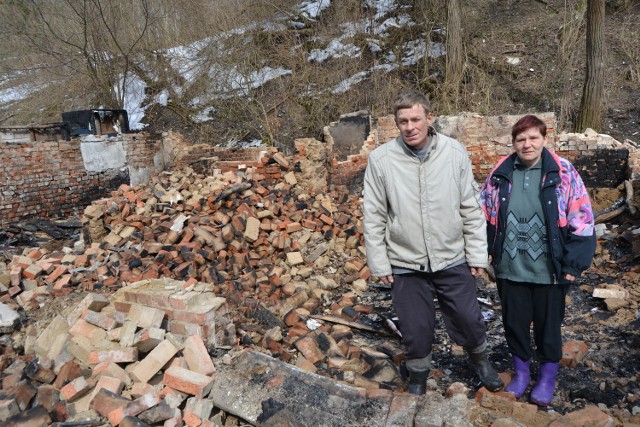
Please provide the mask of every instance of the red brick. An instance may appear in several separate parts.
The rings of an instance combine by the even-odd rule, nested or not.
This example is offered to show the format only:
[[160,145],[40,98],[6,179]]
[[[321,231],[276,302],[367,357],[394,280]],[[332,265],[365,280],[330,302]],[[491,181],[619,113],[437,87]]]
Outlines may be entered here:
[[68,402],[72,402],[85,394],[90,389],[89,385],[84,377],[80,376],[75,379],[60,389],[60,394],[62,398]]
[[369,268],[367,267],[369,266],[365,266],[360,271],[358,275],[360,279],[367,280],[371,277],[371,273]]
[[204,343],[201,337],[197,336],[190,336],[185,340],[184,345],[183,353],[185,360],[186,360],[190,370],[205,375],[210,375],[215,372],[215,367]]
[[319,347],[313,335],[306,335],[298,340],[294,343],[295,347],[299,350],[308,361],[315,365],[321,361],[326,357]]
[[555,420],[549,424],[549,427],[570,427],[593,426],[612,426],[615,424],[613,419],[608,415],[595,406],[587,406],[584,408],[567,414]]
[[34,279],[40,275],[41,273],[42,275],[43,270],[40,266],[36,264],[33,264],[29,266],[22,273],[24,278],[30,279]]
[[121,396],[120,393],[115,393],[110,391],[105,388],[101,388],[91,401],[90,408],[94,410],[99,414],[106,417],[113,411],[126,405],[131,401]]
[[104,334],[104,331],[102,329],[87,322],[83,319],[78,319],[74,324],[69,330],[69,333],[73,336],[82,336],[91,339],[94,335],[99,334]]
[[491,392],[487,389],[485,387],[481,387],[476,393],[475,398],[478,403],[483,407],[492,408],[496,406],[496,402],[504,401],[511,402],[515,402],[516,399],[513,393],[504,391],[495,392]]
[[51,274],[44,279],[46,284],[53,285],[56,281],[56,280],[64,274],[69,268],[67,265],[59,265]]
[[231,219],[230,225],[235,231],[240,233],[244,232],[245,228],[245,220],[241,217],[238,215],[234,215]]
[[134,362],[138,360],[138,350],[135,348],[125,348],[127,349],[111,350],[93,351],[89,353],[88,363],[94,365],[103,362],[125,363],[130,362]]
[[82,316],[85,321],[91,324],[107,331],[113,329],[118,325],[115,319],[104,314],[89,310],[86,310]]
[[[130,320],[135,320],[140,328],[149,328],[151,327],[160,328],[164,317],[165,317],[165,312],[159,309],[158,309],[137,304],[133,304],[128,312]],[[144,295],[138,294],[139,298]]]
[[165,371],[163,381],[165,385],[179,391],[201,398],[205,396],[211,389],[213,382],[212,378],[208,376],[200,374],[196,372],[177,367],[171,367]]
[[324,214],[322,214],[319,219],[323,222],[328,225],[332,225],[334,221],[333,220],[332,218]]
[[51,384],[55,380],[56,374],[52,370],[41,364],[31,361],[27,366],[25,370],[27,377],[37,382],[42,383]]
[[71,274],[65,274],[57,280],[53,286],[54,291],[55,290],[59,290],[63,288],[68,286],[70,283],[72,276]]
[[147,382],[162,369],[162,367],[180,350],[174,346],[172,342],[168,340],[165,340],[157,346],[139,363],[130,371],[131,376],[138,381],[143,382]]
[[77,267],[85,267],[87,266],[89,262],[89,258],[87,254],[84,254],[77,256],[74,262],[74,265]]
[[137,398],[138,398],[154,390],[154,386],[151,385],[147,383],[135,382],[128,391],[128,392],[132,397]]
[[121,367],[115,363],[110,361],[97,364],[92,371],[92,377],[98,379],[104,376],[115,378],[121,381],[126,385],[130,384],[132,381],[127,372]]
[[93,391],[91,392],[89,402],[91,403],[101,389],[105,389],[116,394],[120,394],[123,390],[125,385],[123,381],[118,378],[111,377],[107,376],[101,376],[98,380]]
[[113,305],[118,312],[125,313],[125,314],[129,312],[133,304],[121,301],[114,301]]
[[13,287],[17,287],[20,285],[22,277],[22,268],[20,267],[12,267],[10,271],[10,278],[11,286]]
[[28,407],[32,399],[36,394],[37,390],[33,384],[30,381],[24,380],[18,383],[13,389],[13,396],[18,404],[21,410],[25,411]]
[[50,413],[53,411],[56,405],[60,400],[60,391],[52,385],[44,384],[38,387],[38,394],[36,394],[36,398],[33,403],[34,407],[39,405],[43,407]]
[[4,376],[2,379],[2,389],[5,390],[9,389],[15,386],[18,382],[22,380],[23,376],[23,373],[15,373],[17,374],[12,374]]
[[44,256],[43,250],[39,249],[34,249],[27,254],[27,257],[31,258],[34,261],[36,261],[42,258],[43,254]]
[[123,406],[115,409],[108,414],[107,416],[111,425],[119,425],[122,420],[128,416],[135,416],[146,410],[155,406],[160,402],[160,397],[158,392],[154,389],[152,391],[142,396],[135,400],[130,402]]
[[218,308],[213,308],[205,312],[199,312],[191,310],[173,310],[173,320],[181,322],[198,324],[203,325],[210,324],[216,321],[217,314]]
[[291,233],[302,230],[302,225],[298,222],[295,222],[287,224],[286,229],[287,233]]
[[563,346],[563,352],[561,362],[560,362],[563,366],[571,368],[575,368],[577,365],[584,357],[587,353],[589,349],[586,343],[582,341],[572,340],[566,342]]

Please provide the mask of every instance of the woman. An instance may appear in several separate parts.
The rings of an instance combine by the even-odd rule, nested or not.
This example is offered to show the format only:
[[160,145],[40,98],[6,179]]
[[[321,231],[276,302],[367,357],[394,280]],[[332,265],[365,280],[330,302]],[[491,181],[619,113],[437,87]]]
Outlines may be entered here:
[[[555,381],[562,355],[561,325],[565,310],[565,298],[569,285],[591,264],[596,246],[593,214],[587,191],[577,171],[571,163],[546,149],[547,131],[545,123],[536,116],[528,115],[520,119],[512,128],[513,153],[501,159],[488,177],[481,191],[481,199],[487,222],[488,245],[502,306],[502,313],[506,339],[514,364],[515,376],[505,389],[519,398],[523,396],[531,381],[530,364],[534,354],[540,363],[538,379],[531,393],[531,402],[541,406],[549,406],[555,391]],[[531,345],[530,326],[533,322],[535,349]]]

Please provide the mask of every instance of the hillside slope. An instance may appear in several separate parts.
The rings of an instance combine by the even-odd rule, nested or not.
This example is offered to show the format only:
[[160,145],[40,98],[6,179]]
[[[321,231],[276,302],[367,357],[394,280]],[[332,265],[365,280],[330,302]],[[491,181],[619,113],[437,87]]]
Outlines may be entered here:
[[[238,10],[226,10],[224,25],[204,13],[193,20],[209,19],[217,26],[196,25],[189,36],[161,41],[149,38],[146,48],[132,51],[128,65],[127,95],[122,100],[134,126],[148,131],[181,130],[197,142],[227,145],[239,141],[290,146],[296,137],[321,137],[321,128],[345,113],[365,109],[377,114],[388,114],[394,94],[402,87],[415,87],[431,95],[439,114],[455,114],[465,110],[487,115],[550,111],[557,113],[561,130],[571,130],[579,106],[584,76],[586,2],[578,0],[484,0],[463,3],[463,30],[466,63],[460,101],[456,106],[442,88],[446,55],[446,9],[444,1],[414,2],[399,0],[283,1],[268,3],[239,2]],[[54,62],[46,55],[35,54],[24,40],[20,39],[26,54],[17,58],[10,37],[1,42],[0,71],[0,125],[20,125],[60,121],[61,112],[78,109],[122,107],[102,97],[82,67],[82,57],[72,70],[68,63]],[[607,1],[606,32],[606,119],[602,133],[639,142],[640,125],[640,31],[636,24],[640,15],[640,1],[612,0]],[[189,18],[174,25],[189,26]]]

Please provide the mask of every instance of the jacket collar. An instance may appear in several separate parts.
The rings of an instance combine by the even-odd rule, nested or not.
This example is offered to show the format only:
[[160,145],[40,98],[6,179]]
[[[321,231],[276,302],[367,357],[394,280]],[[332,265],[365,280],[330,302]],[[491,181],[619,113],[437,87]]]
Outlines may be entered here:
[[[438,134],[431,125],[428,130],[429,140],[428,144],[427,153],[423,159],[423,161],[429,158],[430,154],[437,148],[439,138]],[[399,135],[396,139],[397,144],[404,153],[412,157],[418,158],[413,151],[407,147],[403,140],[402,135]]]

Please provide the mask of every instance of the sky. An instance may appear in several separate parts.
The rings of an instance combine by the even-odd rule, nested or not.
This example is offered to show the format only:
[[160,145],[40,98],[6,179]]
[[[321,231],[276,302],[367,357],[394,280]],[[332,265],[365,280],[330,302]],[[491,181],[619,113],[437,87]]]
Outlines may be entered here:
[[[427,47],[424,38],[410,42],[405,46],[402,58],[397,58],[392,51],[383,51],[379,42],[387,36],[389,29],[400,27],[412,23],[407,13],[403,15],[401,7],[395,0],[363,0],[367,7],[375,11],[374,19],[350,23],[341,27],[341,35],[332,40],[317,40],[326,47],[310,51],[306,60],[312,63],[321,63],[332,58],[349,57],[359,57],[362,53],[361,48],[348,42],[355,34],[362,33],[371,35],[368,40],[368,48],[379,54],[381,59],[376,66],[366,70],[362,70],[347,78],[328,90],[335,94],[346,92],[354,85],[364,80],[376,71],[390,71],[399,66],[399,62],[406,66],[415,64],[427,54],[432,57],[445,55],[443,44],[432,43]],[[266,66],[247,75],[236,70],[207,65],[205,49],[210,50],[212,46],[219,46],[222,50],[224,38],[240,36],[249,29],[240,27],[219,36],[207,38],[185,46],[177,46],[162,52],[175,72],[183,77],[184,85],[171,88],[178,94],[183,93],[198,75],[208,75],[213,84],[207,95],[192,100],[191,104],[198,112],[192,119],[196,121],[206,121],[211,119],[212,110],[207,105],[207,97],[218,97],[246,95],[250,89],[257,88],[271,80],[291,74],[291,70]],[[167,105],[170,99],[169,93],[165,90],[150,100],[145,95],[146,84],[134,74],[127,78],[127,87],[124,107],[128,112],[130,130],[142,130],[145,126],[145,111],[153,104]],[[0,110],[13,101],[22,99],[43,88],[24,85],[14,87],[8,87],[9,76],[0,76]],[[299,15],[308,21],[315,21],[331,4],[331,0],[301,1],[297,7]],[[280,22],[275,17],[273,22],[261,23],[264,28],[281,28],[292,25],[298,28],[304,28],[304,22],[285,21],[284,16]],[[395,16],[387,18],[386,15],[392,10]]]

